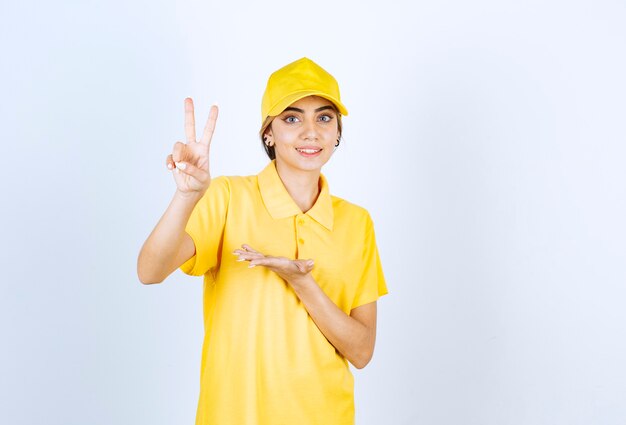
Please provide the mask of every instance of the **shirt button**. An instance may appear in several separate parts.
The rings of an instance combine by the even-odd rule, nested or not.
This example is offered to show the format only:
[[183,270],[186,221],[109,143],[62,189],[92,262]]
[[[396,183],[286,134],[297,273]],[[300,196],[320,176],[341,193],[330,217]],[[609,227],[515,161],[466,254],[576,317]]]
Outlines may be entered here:
[[305,220],[302,218],[301,217],[298,221],[299,226],[300,225],[304,225],[305,224]]
[[301,238],[298,239],[299,244],[304,244],[304,240]]

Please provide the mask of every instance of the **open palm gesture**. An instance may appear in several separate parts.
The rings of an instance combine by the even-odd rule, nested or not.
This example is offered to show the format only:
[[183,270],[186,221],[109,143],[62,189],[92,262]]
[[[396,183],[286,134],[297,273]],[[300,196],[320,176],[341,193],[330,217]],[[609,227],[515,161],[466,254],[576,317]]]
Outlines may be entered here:
[[233,254],[238,256],[238,261],[249,261],[249,267],[263,266],[273,271],[286,281],[291,285],[296,284],[304,278],[313,270],[314,262],[312,259],[297,259],[293,260],[285,257],[281,257],[266,255],[256,250],[249,245],[243,244],[240,249],[234,250]]
[[186,98],[184,103],[185,109],[185,125],[186,143],[178,142],[175,144],[171,154],[167,156],[166,163],[168,169],[172,170],[177,187],[180,192],[189,193],[196,192],[202,194],[206,191],[210,184],[211,179],[209,169],[209,151],[211,140],[213,135],[218,114],[218,109],[217,105],[212,105],[209,114],[202,136],[201,140],[196,140],[194,109],[192,98]]

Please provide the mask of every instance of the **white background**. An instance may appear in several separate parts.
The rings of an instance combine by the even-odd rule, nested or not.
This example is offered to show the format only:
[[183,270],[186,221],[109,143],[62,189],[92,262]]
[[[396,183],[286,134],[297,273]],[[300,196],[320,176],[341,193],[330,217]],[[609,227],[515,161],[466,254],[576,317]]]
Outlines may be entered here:
[[267,162],[256,134],[260,123],[260,100],[269,73],[287,63],[307,55],[338,78],[350,115],[344,119],[346,139],[324,171],[335,194],[366,207],[373,215],[390,294],[380,300],[377,349],[372,363],[356,374],[357,424],[496,424],[624,424],[626,420],[626,165],[626,5],[621,1],[444,1],[245,2],[116,0],[112,1],[4,2],[0,14],[0,129],[2,138],[0,336],[0,422],[4,424],[193,424],[198,394],[201,341],[201,279],[175,273],[162,285],[142,286],[134,270],[138,250],[168,203],[175,186],[163,163],[174,141],[183,139],[183,98],[193,96],[200,128],[213,100],[222,108],[211,152],[213,175],[257,174]]

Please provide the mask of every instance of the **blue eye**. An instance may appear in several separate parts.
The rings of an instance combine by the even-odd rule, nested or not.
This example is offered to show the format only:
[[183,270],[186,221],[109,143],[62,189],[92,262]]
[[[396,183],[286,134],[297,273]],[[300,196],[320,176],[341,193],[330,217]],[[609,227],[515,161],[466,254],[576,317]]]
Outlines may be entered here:
[[325,122],[330,122],[333,118],[332,116],[328,115],[323,115],[319,117],[320,121]]
[[284,119],[287,123],[294,123],[298,121],[298,118],[294,116],[289,116]]

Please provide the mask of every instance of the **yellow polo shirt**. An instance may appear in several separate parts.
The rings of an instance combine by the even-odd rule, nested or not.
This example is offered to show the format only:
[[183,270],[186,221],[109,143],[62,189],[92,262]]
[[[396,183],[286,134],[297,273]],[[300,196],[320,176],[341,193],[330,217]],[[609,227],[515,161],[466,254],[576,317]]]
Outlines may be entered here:
[[331,345],[317,327],[290,286],[275,273],[263,267],[248,268],[248,262],[238,262],[232,252],[245,243],[265,254],[293,258],[315,259],[313,277],[330,299],[347,314],[355,307],[375,301],[387,291],[375,240],[373,224],[367,210],[330,195],[326,179],[321,176],[321,192],[314,206],[306,213],[302,213],[285,189],[272,161],[259,175],[244,177],[221,177],[214,179],[206,193],[193,212],[186,229],[195,243],[196,254],[180,268],[189,275],[204,275],[204,319],[205,335],[202,352],[200,390],[196,425],[354,425],[353,378],[346,359]]

